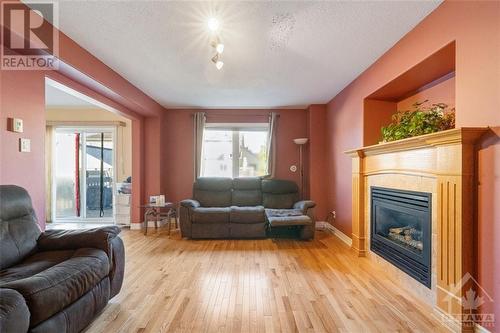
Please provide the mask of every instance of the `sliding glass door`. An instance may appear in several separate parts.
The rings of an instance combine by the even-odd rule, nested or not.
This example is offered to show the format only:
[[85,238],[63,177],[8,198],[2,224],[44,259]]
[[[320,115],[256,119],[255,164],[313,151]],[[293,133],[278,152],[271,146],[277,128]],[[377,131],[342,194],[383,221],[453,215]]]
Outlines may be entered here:
[[53,211],[53,222],[113,222],[113,197],[115,149],[114,128],[88,128],[84,129],[66,128],[56,128],[55,133],[53,161]]
[[78,161],[80,156],[75,157],[75,154],[81,154],[76,139],[78,134],[65,132],[56,131],[54,143],[54,159],[52,164],[53,168],[53,186],[55,197],[53,195],[53,214],[55,219],[62,219],[75,218],[80,215],[78,213],[78,198],[76,194],[78,192],[77,179],[77,175],[81,166]]
[[113,170],[113,137],[111,132],[89,132],[85,134],[85,170],[86,183],[85,190],[85,196],[86,218],[113,218]]

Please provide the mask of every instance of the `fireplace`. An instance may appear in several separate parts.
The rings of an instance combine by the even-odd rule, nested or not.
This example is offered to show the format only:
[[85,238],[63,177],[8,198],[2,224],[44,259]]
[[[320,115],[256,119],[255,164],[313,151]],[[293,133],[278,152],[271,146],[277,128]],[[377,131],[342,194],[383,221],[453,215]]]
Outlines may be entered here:
[[407,191],[371,186],[371,228],[370,249],[429,288],[431,287],[431,193]]

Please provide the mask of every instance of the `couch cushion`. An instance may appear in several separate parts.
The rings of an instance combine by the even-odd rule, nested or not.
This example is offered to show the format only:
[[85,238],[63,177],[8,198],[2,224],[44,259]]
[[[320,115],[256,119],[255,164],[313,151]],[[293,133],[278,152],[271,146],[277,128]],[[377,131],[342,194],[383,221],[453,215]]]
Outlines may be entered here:
[[308,225],[312,223],[312,221],[310,217],[306,215],[303,215],[301,210],[297,209],[266,209],[265,211],[266,217],[271,227],[287,226],[302,225]]
[[264,206],[258,206],[242,207],[232,206],[230,213],[230,223],[241,223],[246,224],[259,223],[263,223],[265,220]]
[[200,207],[193,209],[193,223],[229,223],[230,217],[230,207]]
[[292,181],[286,180],[270,179],[272,180],[263,180],[262,182],[263,202],[264,208],[288,209],[292,208],[295,202],[299,201],[299,196],[298,187],[296,183]]
[[[110,283],[109,279],[105,278],[92,289],[76,301],[53,316],[42,322],[29,330],[29,333],[69,333],[84,332],[86,328],[106,306],[110,297]],[[106,332],[117,331],[109,329],[107,330],[103,329],[101,331]]]
[[231,206],[231,191],[227,191],[221,192],[212,191],[194,190],[194,198],[199,202],[202,207],[227,207]]
[[0,270],[10,266],[18,262],[35,251],[37,239],[41,233],[37,221],[31,202],[29,195],[23,188],[12,185],[0,185]]
[[232,186],[234,190],[257,190],[261,191],[261,185],[262,181],[260,177],[242,177],[238,178],[234,178],[232,181]]
[[298,209],[267,209],[266,207],[265,211],[265,215],[268,217],[283,217],[298,216],[303,215],[302,210]]
[[3,284],[2,287],[16,290],[24,297],[31,313],[30,322],[31,327],[52,316],[74,302],[100,282],[104,278],[108,275],[110,269],[109,260],[105,252],[101,250],[88,248],[84,248],[75,251],[71,257],[64,261],[38,273],[28,277]]
[[195,181],[194,185],[194,189],[200,190],[213,191],[226,191],[232,189],[233,179],[225,177],[200,177]]
[[32,276],[41,272],[72,257],[75,251],[73,250],[67,250],[65,251],[50,251],[38,252],[26,258],[21,262],[15,265],[0,271],[0,286],[8,282],[26,278]]
[[232,205],[237,206],[253,206],[262,205],[262,194],[260,190],[238,190],[234,189],[232,193]]
[[294,182],[289,180],[273,179],[266,179],[262,181],[262,190],[264,193],[279,194],[298,193],[299,190],[297,184]]
[[294,204],[298,199],[298,195],[294,194],[269,194],[263,193],[263,204],[265,208],[284,209],[288,209],[292,208]]
[[199,177],[195,182],[193,186],[193,193],[194,199],[198,201],[203,207],[227,207],[231,206],[232,180],[231,178],[215,177]]
[[233,179],[232,205],[237,206],[253,206],[262,205],[262,196],[261,185],[262,181],[260,177],[243,177]]

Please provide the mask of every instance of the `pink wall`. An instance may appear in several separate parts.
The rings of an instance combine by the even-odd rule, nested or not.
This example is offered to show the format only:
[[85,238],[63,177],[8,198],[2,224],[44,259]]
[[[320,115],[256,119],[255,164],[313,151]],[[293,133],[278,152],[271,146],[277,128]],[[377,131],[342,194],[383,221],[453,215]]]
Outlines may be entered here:
[[[480,151],[478,164],[481,171],[479,174],[478,207],[478,221],[477,232],[479,236],[477,244],[478,265],[477,269],[481,285],[486,286],[488,292],[495,302],[494,309],[491,303],[487,303],[485,308],[481,309],[483,313],[490,313],[494,311],[497,323],[499,323],[500,319],[499,305],[500,301],[500,204],[500,127],[496,127],[488,135],[484,137],[479,147]],[[496,328],[495,332],[500,332],[500,324],[496,324]]]
[[[58,71],[1,71],[0,78],[0,184],[15,184],[25,187],[32,196],[33,202],[41,227],[44,228],[45,214],[44,143],[45,135],[45,77],[49,77],[109,106],[119,113],[133,120],[133,170],[132,217],[134,222],[140,222],[142,214],[138,206],[146,200],[145,193],[157,191],[146,186],[155,186],[150,177],[145,185],[145,175],[157,175],[160,167],[154,163],[145,163],[144,160],[157,161],[159,152],[144,149],[145,132],[148,133],[148,142],[155,142],[155,137],[161,137],[161,128],[157,125],[164,108],[115,72],[110,68],[59,31],[60,45],[60,67]],[[17,117],[23,119],[25,132],[21,135],[6,131],[7,117]],[[31,139],[32,151],[28,153],[19,153],[18,148],[19,136]],[[157,121],[144,121],[152,116]]]
[[309,144],[308,142],[309,157],[308,164],[309,198],[315,201],[317,205],[315,209],[315,216],[317,221],[325,221],[328,213],[327,190],[326,174],[327,174],[326,148],[324,143],[326,139],[326,105],[312,105],[307,109],[308,119],[308,130]]
[[[361,146],[363,141],[363,125],[368,126],[363,120],[363,102],[364,98],[452,41],[456,41],[456,59],[455,98],[457,113],[457,126],[499,126],[500,119],[500,2],[496,1],[446,1],[433,12],[339,94],[328,104],[327,127],[327,139],[329,170],[328,200],[331,207],[337,210],[337,218],[335,225],[346,234],[351,234],[351,183],[349,175],[351,171],[351,161],[342,151]],[[491,204],[500,202],[500,187],[498,175],[500,154],[498,132],[491,133],[486,143],[481,144],[479,154],[479,179],[484,181],[479,188],[478,237],[479,251],[479,281],[495,299],[500,299],[500,266],[497,258],[488,251],[497,250],[500,242],[500,233],[498,227],[500,204]],[[494,311],[497,318],[500,318],[500,301],[494,306],[486,306],[481,309],[485,313]]]
[[392,115],[397,112],[397,104],[394,102],[369,99],[365,99],[363,107],[363,117],[366,123],[368,118],[370,126],[364,126],[363,131],[363,145],[365,146],[377,144],[382,140],[381,127],[386,126],[392,122]]
[[444,103],[448,105],[449,109],[455,107],[455,77],[452,77],[428,88],[418,92],[415,94],[397,103],[397,110],[413,110],[413,104],[417,102],[420,103],[428,99],[428,105],[435,103]]
[[192,113],[202,111],[207,112],[207,122],[268,122],[268,115],[271,111],[280,113],[277,135],[277,148],[278,154],[276,170],[276,178],[288,179],[300,182],[299,172],[293,173],[289,170],[290,165],[294,164],[298,165],[299,153],[297,146],[291,141],[295,138],[307,136],[307,114],[305,110],[292,109],[274,110],[219,110],[213,109],[205,110],[171,109],[164,114],[162,126],[166,130],[163,149],[163,154],[168,153],[168,160],[163,171],[167,174],[164,191],[168,199],[177,202],[192,196],[193,171],[193,122]]
[[[1,75],[0,90],[1,88],[0,109],[0,184],[15,184],[25,188],[29,191],[40,224],[43,229],[45,222],[45,157],[44,152],[45,146],[44,142],[45,132],[45,84],[43,71],[4,71]],[[7,131],[7,117],[14,117],[23,119],[24,133],[16,133]],[[31,153],[19,153],[19,138],[31,138]]]

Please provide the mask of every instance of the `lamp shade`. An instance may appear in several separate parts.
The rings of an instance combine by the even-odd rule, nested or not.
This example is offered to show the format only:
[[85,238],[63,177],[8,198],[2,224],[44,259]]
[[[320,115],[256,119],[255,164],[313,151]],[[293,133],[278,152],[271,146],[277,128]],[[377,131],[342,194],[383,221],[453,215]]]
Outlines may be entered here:
[[303,145],[307,143],[308,142],[308,138],[297,138],[293,140],[295,144],[299,145]]

